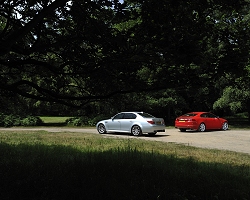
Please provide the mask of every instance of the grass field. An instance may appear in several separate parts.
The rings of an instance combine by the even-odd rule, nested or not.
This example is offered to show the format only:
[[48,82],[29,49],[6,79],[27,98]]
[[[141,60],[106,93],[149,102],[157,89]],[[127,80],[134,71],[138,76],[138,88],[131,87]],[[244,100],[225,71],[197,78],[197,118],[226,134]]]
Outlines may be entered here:
[[67,124],[64,122],[67,122],[65,121],[71,117],[64,116],[66,117],[58,116],[39,116],[44,123],[44,125],[49,126],[64,126]]
[[67,117],[55,116],[40,116],[40,118],[41,118],[43,122],[48,123],[63,123],[69,118],[71,117]]
[[0,199],[92,199],[140,200],[167,199],[250,199],[250,155],[225,151],[203,149],[169,143],[146,141],[135,138],[125,139],[106,138],[98,134],[68,133],[50,133],[43,131],[9,132],[0,132]]

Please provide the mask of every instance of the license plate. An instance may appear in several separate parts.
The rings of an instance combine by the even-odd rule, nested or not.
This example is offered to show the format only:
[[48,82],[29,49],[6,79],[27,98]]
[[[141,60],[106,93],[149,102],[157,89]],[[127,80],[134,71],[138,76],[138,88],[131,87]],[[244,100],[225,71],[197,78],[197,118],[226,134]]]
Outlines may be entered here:
[[161,125],[161,122],[156,122],[157,125]]
[[185,120],[179,120],[179,122],[185,122]]

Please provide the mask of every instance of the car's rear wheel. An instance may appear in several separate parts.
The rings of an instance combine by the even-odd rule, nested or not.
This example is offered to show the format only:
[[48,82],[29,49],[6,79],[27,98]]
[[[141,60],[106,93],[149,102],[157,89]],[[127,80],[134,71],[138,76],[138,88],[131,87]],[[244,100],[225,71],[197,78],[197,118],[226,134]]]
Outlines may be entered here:
[[223,131],[228,130],[228,123],[226,122],[224,122],[222,126],[222,130],[225,130]]
[[140,127],[141,126],[136,125],[132,126],[131,130],[131,134],[134,136],[138,136],[142,135],[142,132]]
[[100,134],[105,134],[106,133],[106,129],[104,125],[105,124],[99,124],[97,129]]
[[179,132],[185,132],[187,130],[183,128],[178,129],[181,131]]
[[202,122],[199,126],[198,131],[200,132],[204,132],[206,129],[206,125],[203,123]]

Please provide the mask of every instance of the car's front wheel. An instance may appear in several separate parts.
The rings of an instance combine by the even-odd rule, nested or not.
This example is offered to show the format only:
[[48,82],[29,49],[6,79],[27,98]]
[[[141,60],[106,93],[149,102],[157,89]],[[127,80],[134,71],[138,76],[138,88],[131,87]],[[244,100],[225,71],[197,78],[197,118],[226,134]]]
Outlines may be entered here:
[[222,130],[225,130],[223,131],[228,130],[228,126],[229,127],[227,122],[224,122],[222,126]]
[[133,126],[132,126],[131,130],[131,134],[134,136],[138,136],[142,135],[142,131],[140,127],[141,126],[135,125]]
[[199,126],[198,131],[200,132],[204,132],[206,129],[206,125],[203,123],[202,122]]
[[106,133],[106,129],[104,125],[105,124],[99,124],[97,128],[98,132],[101,134],[105,134]]

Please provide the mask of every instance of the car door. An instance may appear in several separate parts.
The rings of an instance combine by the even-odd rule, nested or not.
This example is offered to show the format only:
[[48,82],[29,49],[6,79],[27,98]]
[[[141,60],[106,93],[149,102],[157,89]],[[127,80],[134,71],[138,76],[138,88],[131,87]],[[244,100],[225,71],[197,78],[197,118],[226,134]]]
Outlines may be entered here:
[[215,115],[211,113],[208,113],[209,123],[209,129],[220,129],[221,127],[221,123],[218,117]]
[[136,115],[133,113],[125,113],[123,119],[121,121],[121,131],[128,132],[132,131],[131,130],[131,128],[135,119],[136,119]]
[[120,131],[121,127],[121,120],[123,119],[124,113],[120,113],[116,115],[108,122],[107,127],[108,125],[108,130],[113,131]]
[[211,125],[211,119],[209,117],[209,113],[204,113],[200,115],[201,119],[201,122],[205,123],[206,129],[210,129]]

